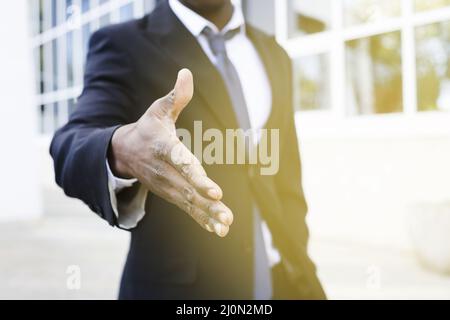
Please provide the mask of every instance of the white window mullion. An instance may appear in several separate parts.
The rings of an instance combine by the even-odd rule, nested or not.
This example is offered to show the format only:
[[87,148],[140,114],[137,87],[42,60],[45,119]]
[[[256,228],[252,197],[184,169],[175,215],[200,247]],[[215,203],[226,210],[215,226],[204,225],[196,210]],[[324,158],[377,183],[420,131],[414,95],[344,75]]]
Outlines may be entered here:
[[44,92],[50,92],[54,91],[53,63],[53,42],[49,42],[45,44],[44,44],[43,48],[44,54],[44,60],[43,58],[44,64]]
[[[82,33],[81,26],[77,26],[73,31],[73,51],[74,49],[73,55],[74,59],[73,63],[74,67],[73,68],[74,82],[75,86],[79,85],[83,83],[83,52]],[[74,0],[74,5],[81,9],[81,0]]]
[[320,33],[308,35],[291,39],[285,42],[284,47],[291,57],[301,57],[315,55],[325,53],[329,53],[331,50],[332,37],[336,35],[331,31],[325,31]]
[[332,112],[338,117],[345,117],[346,112],[345,107],[346,70],[345,69],[345,42],[343,36],[343,4],[342,0],[334,0],[332,3],[332,27],[330,63],[331,93]]
[[276,37],[278,42],[284,44],[287,42],[288,38],[288,19],[289,15],[288,8],[288,1],[285,1],[275,0],[275,31]]
[[119,8],[120,2],[119,0],[110,0],[111,10],[111,22],[114,23],[118,23],[120,20],[120,12]]
[[134,14],[135,18],[137,18],[142,17],[145,13],[145,7],[144,0],[135,0],[134,10]]
[[45,0],[43,3],[43,28],[44,30],[48,30],[51,29],[52,19],[52,5],[51,0]]
[[[58,54],[57,62],[58,64],[58,72],[60,76],[58,78],[58,87],[59,89],[67,87],[67,38],[65,34],[57,38]],[[57,3],[58,7],[58,20],[60,24],[65,23],[66,17],[65,2],[61,1]]]
[[[100,21],[98,16],[91,21],[91,32],[94,32],[99,29],[100,25]],[[100,2],[99,4],[99,0],[90,0],[90,9],[93,10],[93,9],[97,11],[98,13],[98,9]]]
[[[44,91],[49,92],[53,91],[53,49],[53,45],[52,41],[43,44],[44,58]],[[48,1],[44,1],[44,11],[43,20],[45,30],[49,30],[51,28],[52,10],[52,4],[50,0],[46,0]]]
[[401,29],[404,20],[400,17],[397,18],[392,18],[372,23],[365,24],[349,27],[343,31],[345,40],[349,41],[350,40],[355,40],[369,37],[385,33],[393,32]]
[[40,5],[39,1],[33,0],[34,1],[29,1],[29,10],[28,14],[29,18],[32,22],[32,30],[31,34],[34,36],[38,35],[40,30],[40,19],[39,15],[40,9]]
[[413,21],[413,1],[407,0],[402,0],[402,47],[401,51],[402,57],[403,91],[403,102],[405,114],[410,115],[417,113],[417,97],[416,74],[415,36]]
[[[445,21],[450,19],[450,5],[449,7],[441,8],[437,9],[414,14],[412,18],[415,26],[429,24],[437,22]],[[412,11],[414,9],[411,9],[411,13]]]

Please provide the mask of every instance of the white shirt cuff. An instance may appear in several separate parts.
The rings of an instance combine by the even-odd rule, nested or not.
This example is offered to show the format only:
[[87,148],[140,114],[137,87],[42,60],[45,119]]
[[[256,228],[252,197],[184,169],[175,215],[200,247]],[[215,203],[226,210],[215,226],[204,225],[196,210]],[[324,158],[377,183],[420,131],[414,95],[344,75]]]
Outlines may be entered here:
[[122,228],[127,229],[135,228],[145,215],[145,204],[147,197],[147,191],[144,187],[140,186],[138,191],[134,197],[129,201],[118,201],[117,194],[121,191],[127,188],[131,188],[139,180],[135,179],[122,179],[115,176],[111,171],[107,158],[106,163],[108,178],[108,187],[110,195],[111,205],[118,221],[118,225]]
[[128,188],[133,186],[138,180],[136,179],[124,179],[116,177],[112,172],[108,160],[106,160],[106,164],[108,175],[108,179],[110,183],[111,187],[115,193],[118,193],[125,188]]

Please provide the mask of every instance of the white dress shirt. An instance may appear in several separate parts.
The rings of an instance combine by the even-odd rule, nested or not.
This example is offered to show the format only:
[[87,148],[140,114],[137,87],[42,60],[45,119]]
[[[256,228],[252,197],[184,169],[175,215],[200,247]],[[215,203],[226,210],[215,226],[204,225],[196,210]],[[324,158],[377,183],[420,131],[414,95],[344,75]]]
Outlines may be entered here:
[[[262,61],[257,51],[245,32],[245,20],[240,6],[235,4],[232,18],[223,29],[219,31],[215,25],[209,21],[185,6],[177,0],[169,0],[169,4],[172,10],[177,17],[197,40],[201,47],[212,63],[216,65],[216,58],[212,52],[206,38],[202,33],[206,26],[217,32],[225,33],[230,30],[240,28],[240,32],[231,39],[226,41],[226,47],[227,53],[239,76],[246,102],[252,130],[256,132],[264,127],[270,115],[272,106],[272,95],[270,83]],[[116,194],[125,188],[132,186],[137,180],[120,179],[114,176],[107,163],[109,182],[109,188],[112,205],[118,219],[118,223],[122,228],[129,229],[135,228],[145,215],[145,203],[147,195],[147,191],[143,186],[134,199],[127,203],[117,202]],[[263,234],[270,265],[274,265],[280,261],[279,253],[273,247],[270,231],[263,222]],[[258,135],[254,135],[255,143],[259,139]]]

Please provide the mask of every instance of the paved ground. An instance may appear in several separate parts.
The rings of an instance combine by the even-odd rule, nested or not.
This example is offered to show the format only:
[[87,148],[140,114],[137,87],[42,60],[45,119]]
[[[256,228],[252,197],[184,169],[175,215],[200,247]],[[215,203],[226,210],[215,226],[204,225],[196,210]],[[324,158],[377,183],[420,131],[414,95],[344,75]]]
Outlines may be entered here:
[[[44,219],[31,223],[0,223],[0,299],[116,299],[121,269],[123,265],[129,240],[127,232],[112,229],[81,206],[74,206],[74,210],[63,215],[50,214]],[[450,278],[424,271],[410,254],[386,248],[369,247],[331,239],[312,239],[311,253],[319,266],[320,276],[331,299],[380,299],[450,299]],[[77,266],[81,272],[81,288],[77,290],[70,290],[67,285],[67,281],[73,279],[70,266]]]
[[[117,295],[121,269],[123,265],[129,238],[126,233],[111,229],[101,222],[83,216],[79,218],[72,217],[58,218],[53,217],[34,223],[24,223],[0,224],[0,299],[114,299]],[[78,266],[81,273],[81,290],[68,290],[67,280],[74,280],[70,276],[78,272]],[[68,281],[71,284],[77,283]]]
[[405,252],[388,248],[359,245],[333,239],[314,239],[311,244],[311,253],[319,268],[319,274],[330,298],[335,299],[450,299],[450,276],[446,276],[427,271],[419,265],[412,253]]

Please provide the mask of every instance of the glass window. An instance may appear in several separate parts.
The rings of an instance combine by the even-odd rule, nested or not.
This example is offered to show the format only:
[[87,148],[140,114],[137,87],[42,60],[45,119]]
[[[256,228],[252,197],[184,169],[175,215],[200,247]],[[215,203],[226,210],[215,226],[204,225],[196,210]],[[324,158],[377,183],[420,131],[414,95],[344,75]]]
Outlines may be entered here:
[[344,0],[343,4],[344,16],[344,25],[348,26],[379,21],[387,18],[400,16],[401,12],[401,0]]
[[68,102],[68,114],[70,115],[75,111],[76,107],[76,103],[77,103],[76,99],[69,99]]
[[305,57],[294,60],[294,104],[296,110],[322,110],[330,108],[330,86],[329,63],[329,54],[322,54]]
[[450,110],[450,21],[437,23],[416,28],[417,90],[418,107],[419,111],[427,111]]
[[67,89],[67,65],[66,40],[66,36],[64,35],[56,39],[57,55],[57,79],[55,80],[57,85],[57,90]]
[[78,29],[80,28],[81,24],[81,14],[82,14],[80,6],[77,4],[72,0],[67,0],[66,3],[66,14],[65,12],[66,17],[66,21],[68,24],[69,29],[73,30]]
[[90,10],[91,9],[90,4],[90,0],[82,0],[81,5],[81,9],[83,14],[84,13]]
[[313,6],[310,0],[288,0],[288,36],[293,37],[308,34],[318,33],[330,28],[331,20],[331,0],[315,0]]
[[347,99],[346,104],[349,114],[372,114],[400,112],[403,110],[402,97],[402,76],[401,53],[401,39],[400,32],[392,32],[366,38],[350,41],[346,43],[346,58],[347,82],[346,87]]
[[57,130],[67,123],[68,119],[68,102],[66,101],[60,101],[55,109],[55,130]]
[[50,133],[53,133],[59,127],[58,124],[59,117],[58,115],[60,110],[59,109],[60,103],[56,102],[53,105],[52,126]]
[[69,18],[72,13],[73,9],[73,0],[66,0],[66,4],[65,8],[66,14],[66,21]]
[[74,45],[74,31],[69,31],[66,36],[67,54],[67,85],[71,88],[74,84],[74,51],[73,53]]
[[52,90],[56,91],[58,88],[59,75],[58,70],[58,52],[57,41],[56,39],[51,42],[52,52],[52,67],[53,65],[52,72],[53,72],[52,77],[53,86]]
[[40,118],[41,122],[40,125],[40,129],[41,133],[46,134],[50,134],[54,132],[55,128],[55,120],[56,104],[51,103],[49,104],[40,106]]
[[132,19],[134,16],[134,4],[132,3],[130,3],[120,8],[120,21],[126,21]]
[[28,0],[28,5],[30,9],[28,11],[28,15],[30,22],[30,27],[31,35],[34,36],[40,33],[40,1],[38,0]]
[[[76,99],[72,99],[72,90],[63,91],[82,85],[82,78],[83,66],[88,48],[88,43],[93,31],[100,27],[108,25],[113,21],[124,21],[134,18],[136,13],[142,8],[147,12],[151,11],[158,0],[113,1],[109,0],[28,0],[30,7],[30,21],[33,25],[33,36],[56,27],[66,22],[67,28],[58,29],[58,38],[53,38],[53,33],[48,35],[52,38],[32,48],[36,71],[36,93],[42,95],[50,92],[59,91],[62,101],[37,106],[40,114],[39,121],[39,128],[42,133],[51,133],[66,122],[69,114],[76,109]],[[83,25],[82,24],[81,14],[87,12],[102,4],[101,16]]]
[[36,94],[40,93],[40,49],[41,48],[37,47],[33,49],[33,64],[35,75],[35,92]]
[[66,22],[66,2],[61,0],[54,0],[56,1],[56,5],[55,6],[57,11],[56,14],[56,24],[59,25],[65,22]]
[[57,26],[57,17],[58,13],[57,8],[58,10],[57,3],[58,0],[52,0],[51,5],[51,26],[53,27]]
[[44,119],[45,107],[44,105],[40,105],[39,108],[39,118],[38,116],[39,122],[39,131],[42,135],[44,132],[44,124],[43,126]]
[[38,72],[39,86],[38,93],[39,91],[42,95],[44,92],[44,71],[45,67],[44,50],[44,46],[40,45],[42,46],[39,46],[39,55],[38,53],[39,65]]
[[82,57],[83,61],[85,61],[88,50],[89,41],[91,34],[91,27],[90,23],[86,23],[88,24],[83,25],[82,30],[82,41],[83,45],[82,50]]
[[[39,23],[38,30],[39,28],[39,33],[42,33],[44,30],[44,2],[43,0],[39,0]],[[32,1],[34,0],[29,0]]]
[[450,0],[414,0],[415,2],[415,7],[416,11],[423,11],[441,8],[446,6],[450,6]]
[[44,92],[49,92],[53,91],[53,75],[54,77],[53,70],[54,65],[53,52],[53,42],[48,42],[44,44],[43,53],[43,59],[44,61],[42,78],[43,76],[43,84]]
[[50,29],[52,25],[52,13],[53,13],[51,0],[42,0],[41,7],[42,30],[44,32]]

